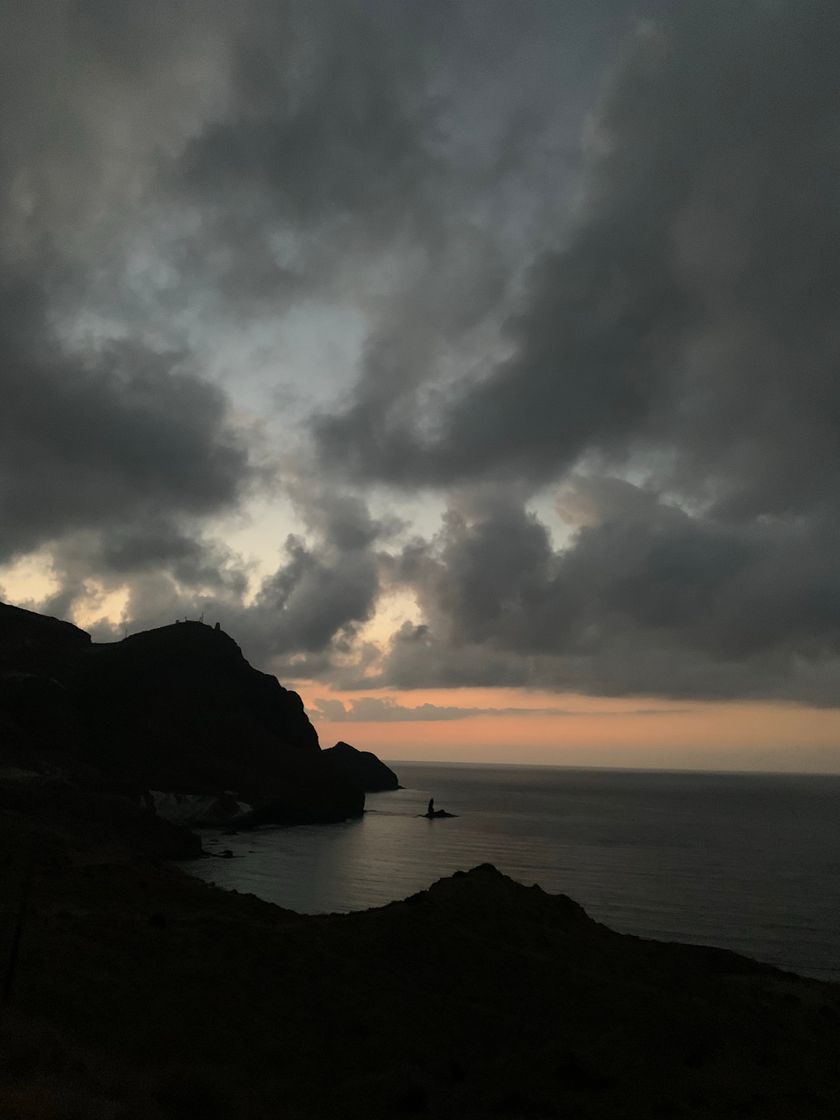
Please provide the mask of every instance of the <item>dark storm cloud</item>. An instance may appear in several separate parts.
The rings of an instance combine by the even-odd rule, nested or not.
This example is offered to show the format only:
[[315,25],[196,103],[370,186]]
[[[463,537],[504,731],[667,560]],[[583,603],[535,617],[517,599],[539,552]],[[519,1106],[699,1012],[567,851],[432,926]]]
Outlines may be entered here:
[[[501,259],[493,261],[495,232],[485,230],[476,211],[492,203],[496,183],[485,183],[489,163],[498,162],[500,139],[488,136],[485,121],[465,121],[453,88],[465,63],[458,53],[490,19],[497,35],[516,22],[505,4],[482,9],[445,0],[399,7],[376,0],[251,0],[227,30],[226,94],[217,112],[197,129],[168,168],[164,181],[172,202],[198,217],[199,225],[177,237],[177,270],[210,281],[221,296],[220,313],[236,317],[282,313],[298,299],[334,299],[350,285],[363,287],[365,273],[387,273],[388,308],[371,330],[370,350],[379,350],[400,329],[419,337],[422,312],[404,313],[401,302],[415,303],[436,273],[454,274],[453,262],[460,259],[458,306],[487,306],[503,282]],[[527,148],[493,177],[514,181],[528,158]],[[463,159],[459,133],[469,126],[476,152]],[[473,67],[478,84],[488,75]]]
[[[305,480],[294,480],[288,485],[310,537],[291,534],[285,541],[280,566],[259,581],[254,595],[247,597],[249,568],[234,554],[214,540],[171,532],[168,525],[151,525],[140,540],[121,538],[111,541],[104,557],[112,573],[123,563],[130,565],[133,591],[126,613],[133,629],[146,629],[185,616],[217,621],[238,640],[246,656],[259,665],[273,665],[286,676],[325,673],[334,660],[354,649],[354,664],[359,665],[359,651],[353,647],[357,629],[373,615],[380,590],[378,546],[392,536],[399,524],[372,518],[365,503],[357,497]],[[66,563],[64,570],[71,573],[79,568]]]
[[[204,379],[187,352],[149,338],[155,331],[108,330],[109,305],[99,306],[103,290],[118,298],[126,247],[147,204],[158,156],[180,134],[195,108],[187,94],[191,79],[177,72],[180,46],[188,57],[184,8],[176,5],[159,20],[145,18],[140,6],[93,3],[9,5],[2,14],[2,113],[0,117],[0,459],[0,561],[82,530],[122,530],[154,517],[207,517],[238,502],[252,477],[245,437],[233,424],[226,395]],[[160,112],[179,95],[182,119]]]
[[[186,531],[184,527],[158,517],[153,517],[147,521],[117,528],[97,543],[107,569],[115,575],[129,571],[152,570],[165,566],[171,567],[174,575],[182,582],[189,584],[212,583],[219,575],[219,546],[212,547]],[[218,555],[212,556],[214,550]]]
[[228,112],[190,141],[181,158],[181,175],[190,198],[225,199],[224,212],[230,215],[240,209],[229,200],[239,198],[259,207],[253,217],[264,222],[268,209],[302,227],[339,217],[370,217],[378,223],[400,220],[405,206],[416,200],[415,182],[428,173],[429,149],[419,137],[430,121],[425,84],[417,70],[422,57],[412,48],[407,23],[380,18],[383,7],[339,0],[331,4],[290,2],[252,5],[233,41]]
[[581,465],[588,473],[626,472],[646,480],[643,489],[605,478],[594,518],[560,550],[520,499],[466,517],[456,504],[438,537],[406,548],[395,572],[417,595],[425,620],[394,635],[382,679],[403,686],[445,683],[538,683],[596,691],[718,696],[773,695],[835,703],[830,667],[838,667],[840,582],[834,570],[840,527],[836,482],[840,469],[840,339],[836,324],[840,271],[840,134],[836,74],[840,8],[818,3],[687,3],[639,27],[592,120],[575,224],[535,262],[520,310],[506,322],[509,356],[423,410],[417,392],[393,395],[386,409],[370,409],[365,380],[347,412],[315,422],[324,453],[357,473],[408,488],[486,479],[504,494],[517,479],[536,491]]
[[[49,551],[49,570],[54,589],[40,601],[21,604],[57,617],[71,618],[76,607],[83,603],[88,620],[85,625],[97,641],[110,641],[136,631],[172,623],[177,618],[196,618],[229,605],[239,614],[249,585],[250,566],[223,544],[202,532],[201,522],[178,516],[170,520],[156,514],[101,528],[76,530],[51,543]],[[105,616],[106,599],[113,593],[127,596],[120,622]],[[113,603],[107,614],[113,616]],[[103,612],[97,620],[96,610]]]
[[326,453],[349,462],[361,474],[409,485],[502,474],[547,481],[594,451],[620,460],[649,449],[672,455],[671,485],[716,500],[732,513],[792,510],[830,491],[840,463],[836,430],[838,410],[836,296],[840,282],[836,62],[840,9],[818,1],[804,5],[696,3],[675,6],[668,18],[642,25],[593,122],[577,223],[560,249],[550,249],[535,264],[524,306],[506,325],[512,355],[423,423],[400,406],[376,416],[381,425],[374,440],[358,406],[317,426]]
[[[127,620],[133,630],[213,609],[257,659],[297,654],[317,658],[345,646],[374,609],[379,588],[376,542],[393,528],[370,518],[362,498],[302,483],[294,464],[284,468],[283,487],[295,500],[310,537],[288,536],[283,562],[246,601],[247,569],[203,531],[212,517],[241,503],[254,479],[253,433],[234,426],[228,397],[206,379],[187,347],[173,354],[161,343],[170,327],[160,310],[168,302],[176,312],[220,294],[226,315],[240,320],[266,313],[267,299],[297,299],[340,255],[381,243],[405,227],[419,230],[429,203],[424,186],[435,173],[430,134],[435,108],[407,20],[393,20],[386,5],[249,2],[236,6],[181,4],[160,11],[88,2],[63,7],[58,27],[15,16],[8,27],[14,91],[2,153],[23,194],[8,191],[4,213],[10,241],[0,266],[11,287],[20,273],[33,277],[22,307],[10,305],[3,341],[11,357],[3,368],[6,408],[1,420],[3,558],[47,543],[58,588],[45,605],[64,615],[96,584],[106,590],[128,584]],[[95,316],[86,333],[74,329],[80,314]],[[122,209],[121,190],[137,211]]]
[[309,529],[309,539],[290,534],[284,544],[284,560],[274,573],[264,579],[253,603],[237,614],[243,645],[259,656],[279,659],[299,654],[305,657],[340,654],[349,648],[359,627],[373,616],[380,591],[378,547],[399,529],[399,522],[372,518],[366,503],[357,496],[308,478],[287,478],[287,487],[302,522]]
[[226,402],[221,392],[195,375],[179,357],[124,343],[114,343],[95,355],[72,355],[51,343],[48,323],[25,308],[29,296],[7,292],[2,336],[3,358],[0,368],[0,393],[5,404],[0,414],[0,557],[5,559],[75,529],[110,524],[115,526],[157,513],[196,515],[213,513],[236,501],[250,475],[246,447],[229,422]]
[[[198,233],[180,238],[180,267],[188,274],[211,277],[224,295],[220,315],[279,313],[296,299],[358,299],[368,322],[358,391],[342,423],[330,416],[348,388],[342,383],[316,425],[323,438],[317,454],[338,463],[339,472],[359,448],[379,449],[394,462],[387,479],[410,467],[414,443],[386,439],[388,426],[415,414],[418,402],[434,404],[437,381],[447,382],[475,364],[476,336],[492,333],[519,279],[523,259],[546,219],[555,223],[571,189],[581,106],[594,82],[594,68],[636,4],[609,1],[594,14],[588,5],[441,2],[399,6],[374,0],[341,0],[335,3],[254,3],[232,37],[225,107],[192,137],[170,169],[169,185],[177,199],[200,214]],[[565,81],[556,90],[558,67]]]
[[[840,8],[824,0],[600,4],[258,0],[157,5],[36,1],[4,10],[0,40],[0,561],[45,547],[60,586],[50,603],[65,614],[96,580],[103,591],[128,588],[127,621],[135,628],[212,610],[255,660],[348,686],[502,684],[686,696],[778,696],[832,702],[840,629],[840,583],[832,568],[840,539],[840,337],[836,325],[840,270],[840,149],[835,70]],[[366,324],[355,382],[326,370],[326,403],[305,433],[243,421],[237,376],[212,383],[213,340],[227,331],[282,330],[283,316],[305,299],[318,308],[346,307]],[[213,537],[213,523],[268,479],[295,504],[302,531],[288,536],[278,568],[251,588],[248,566]],[[438,536],[406,543],[398,520],[369,513],[367,486],[382,493],[437,488],[451,509]],[[360,636],[385,589],[412,592],[420,615],[395,633],[383,656]],[[574,474],[569,539],[558,543],[535,508]],[[608,59],[613,70],[587,128],[579,181],[580,121]],[[616,66],[614,41],[635,25]]]
[[379,586],[375,559],[363,549],[342,553],[338,559],[325,558],[319,550],[307,547],[300,538],[292,536],[286,542],[287,561],[262,587],[256,606],[270,621],[272,653],[287,653],[291,651],[316,652],[329,645],[336,633],[372,617]]
[[[166,7],[82,1],[57,5],[35,3],[3,13],[3,112],[0,128],[0,279],[5,299],[3,379],[4,558],[73,531],[151,515],[208,516],[240,499],[249,476],[246,441],[234,431],[226,398],[205,380],[173,320],[208,303],[241,322],[318,291],[328,275],[392,241],[439,261],[448,243],[448,201],[469,199],[439,127],[448,79],[436,61],[483,23],[477,11],[443,2],[399,10],[385,3],[248,0],[240,5],[179,3]],[[493,254],[477,228],[467,234],[448,285],[471,293],[457,319],[481,313],[500,288],[501,263],[495,261],[492,282],[472,283]],[[384,352],[399,329],[418,340],[416,364],[422,363],[420,326],[393,300],[372,347]],[[408,267],[397,287],[407,302],[435,266],[427,259]],[[425,322],[449,314],[452,298],[426,298]],[[495,18],[515,23],[501,4]],[[501,26],[483,35],[504,41]]]
[[589,521],[565,548],[554,549],[545,526],[519,504],[503,504],[470,516],[451,512],[436,539],[407,546],[390,575],[412,587],[426,620],[421,626],[406,624],[393,637],[378,681],[402,687],[493,684],[567,688],[614,695],[638,693],[725,698],[744,696],[793,698],[831,705],[837,699],[830,666],[840,666],[840,587],[835,566],[840,534],[834,521],[764,520],[745,525],[696,517],[626,483],[585,481],[577,505],[587,504]]
[[[545,85],[558,61],[583,84],[594,79],[580,60],[597,58],[634,6],[624,0],[606,0],[596,17],[583,4],[560,7],[549,0],[535,0],[524,9],[501,0],[439,0],[398,6],[384,0],[249,0],[228,23],[226,89],[219,111],[197,130],[171,167],[172,180],[189,204],[205,207],[204,241],[246,236],[247,251],[232,263],[238,268],[259,249],[249,230],[264,236],[260,261],[304,258],[319,238],[349,254],[380,248],[397,234],[407,255],[418,250],[437,254],[459,224],[477,234],[488,211],[500,209],[498,194],[515,187],[525,168],[534,168],[559,141],[551,128],[579,93],[570,82],[563,95],[545,100]],[[535,193],[533,184],[518,198],[523,222]]]

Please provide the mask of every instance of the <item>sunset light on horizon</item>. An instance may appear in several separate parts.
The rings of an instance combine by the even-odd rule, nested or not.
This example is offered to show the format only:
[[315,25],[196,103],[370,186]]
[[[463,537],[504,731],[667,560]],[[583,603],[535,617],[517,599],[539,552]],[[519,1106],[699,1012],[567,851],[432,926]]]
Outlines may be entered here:
[[402,5],[365,0],[197,5],[190,0],[153,11],[58,3],[44,21],[13,4],[8,13],[6,188],[0,194],[0,380],[0,600],[77,623],[102,643],[187,618],[219,622],[253,665],[302,690],[325,741],[341,736],[395,758],[840,772],[840,443],[838,428],[836,60],[832,48],[837,12],[821,4],[505,1]]
[[664,1120],[824,1120],[840,1106],[840,0],[0,0],[0,1035],[0,1119],[295,1120]]
[[[325,690],[315,682],[295,682],[325,747],[340,739],[390,760],[517,764],[557,766],[821,773],[840,773],[837,744],[840,739],[840,713],[835,709],[816,709],[788,703],[665,701],[658,697],[608,698],[525,692],[521,690],[475,689],[363,693],[395,709],[367,719],[351,710],[360,700],[359,693],[329,694],[328,705],[338,699],[349,709],[352,719],[327,718],[324,706],[318,703]],[[411,709],[419,709],[418,718],[412,719]]]

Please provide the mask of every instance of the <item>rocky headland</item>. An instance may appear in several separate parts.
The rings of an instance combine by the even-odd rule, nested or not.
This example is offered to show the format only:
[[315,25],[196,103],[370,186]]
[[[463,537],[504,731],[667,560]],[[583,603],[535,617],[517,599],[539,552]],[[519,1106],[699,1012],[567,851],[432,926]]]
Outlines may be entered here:
[[335,774],[349,777],[362,783],[366,792],[381,792],[400,789],[397,774],[371,752],[359,750],[346,742],[340,741],[333,747],[321,752]]
[[[619,934],[594,921],[572,899],[515,883],[487,864],[455,875],[404,901],[361,913],[307,917],[193,879],[167,862],[199,854],[197,837],[150,810],[148,797],[240,797],[293,819],[335,819],[358,808],[366,783],[387,778],[351,748],[322,751],[298,697],[250,667],[227,634],[186,622],[101,647],[69,624],[0,607],[0,1117],[22,1120],[266,1120],[270,1117],[347,1120],[410,1116],[458,1120],[571,1117],[610,1120],[828,1117],[840,1113],[840,987],[791,975],[723,950],[650,941]],[[333,759],[356,768],[348,776]]]
[[[65,779],[75,786],[144,799],[149,809],[172,810],[183,823],[201,823],[201,812],[214,823],[239,817],[245,804],[266,823],[287,824],[339,821],[363,813],[365,791],[396,787],[396,776],[374,756],[343,744],[324,752],[298,694],[248,664],[234,640],[219,628],[188,620],[105,644],[94,644],[87,633],[68,623],[0,603],[0,764]],[[190,798],[197,809],[191,821],[187,808]]]

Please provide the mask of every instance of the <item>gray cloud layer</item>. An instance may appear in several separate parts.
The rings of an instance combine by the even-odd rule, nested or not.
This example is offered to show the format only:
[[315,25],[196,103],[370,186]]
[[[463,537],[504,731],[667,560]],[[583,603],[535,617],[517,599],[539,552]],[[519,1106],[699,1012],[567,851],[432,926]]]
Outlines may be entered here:
[[358,407],[318,423],[323,447],[364,475],[408,486],[490,480],[500,495],[517,479],[539,488],[579,468],[596,477],[621,471],[644,480],[642,489],[605,481],[613,496],[559,553],[544,527],[519,501],[499,500],[485,511],[453,514],[436,541],[417,543],[404,551],[396,575],[419,594],[427,623],[396,635],[385,674],[402,685],[456,677],[472,683],[560,681],[598,691],[658,691],[679,695],[785,695],[835,703],[827,666],[837,669],[840,585],[833,570],[840,526],[836,484],[840,465],[837,303],[840,238],[836,81],[838,9],[827,4],[683,4],[666,19],[641,26],[592,121],[588,160],[577,220],[562,246],[536,260],[522,306],[506,325],[511,355],[450,395],[430,429],[398,409],[378,414],[378,439],[356,430]]
[[159,159],[186,124],[163,110],[169,99],[178,99],[186,119],[192,111],[177,70],[187,26],[173,8],[170,28],[142,18],[139,6],[95,3],[7,5],[2,15],[0,153],[0,456],[0,562],[79,530],[121,529],[152,519],[202,517],[235,505],[245,493],[252,474],[245,434],[234,425],[225,395],[203,377],[188,352],[140,330],[106,329],[112,306],[102,303],[104,290],[118,301],[117,282],[125,280],[127,246],[137,230]]
[[[0,562],[48,548],[60,586],[47,606],[68,613],[90,579],[129,590],[127,620],[132,628],[211,608],[257,660],[352,687],[507,683],[620,694],[781,697],[833,704],[840,651],[840,582],[833,563],[840,535],[840,398],[837,293],[840,289],[840,124],[836,92],[840,10],[827,0],[550,3],[267,0],[147,5],[34,2],[3,11],[0,41]],[[364,323],[358,367],[323,371],[329,391],[305,431],[243,406],[246,371],[212,377],[214,339],[279,330],[300,307],[326,321],[340,307]],[[256,490],[291,501],[301,526],[285,540],[280,565],[249,590],[249,568],[218,537],[218,517],[244,507]],[[422,618],[399,628],[382,652],[359,637],[386,589],[413,594]],[[438,534],[424,536],[370,509],[432,492],[449,510]],[[569,525],[548,515],[552,493]]]
[[[322,421],[320,431],[326,452],[348,458],[361,473],[405,484],[456,481],[500,473],[549,482],[588,452],[621,459],[654,451],[672,458],[660,481],[736,513],[787,512],[832,494],[838,463],[832,371],[836,362],[835,296],[838,286],[836,39],[840,16],[830,3],[728,5],[716,2],[681,6],[662,24],[646,23],[637,33],[592,123],[587,166],[577,222],[559,249],[551,248],[535,261],[524,303],[505,325],[512,355],[447,401],[431,434],[396,411],[381,414],[378,438],[372,441],[356,410]],[[802,454],[809,440],[817,441],[816,454]]]
[[596,712],[589,712],[551,707],[462,707],[427,703],[414,706],[403,705],[389,698],[362,697],[347,704],[335,699],[315,699],[312,714],[317,718],[334,722],[424,722],[455,721],[483,716],[500,717],[547,716],[553,718],[623,718],[629,715],[670,715],[686,709],[663,708],[630,709]]

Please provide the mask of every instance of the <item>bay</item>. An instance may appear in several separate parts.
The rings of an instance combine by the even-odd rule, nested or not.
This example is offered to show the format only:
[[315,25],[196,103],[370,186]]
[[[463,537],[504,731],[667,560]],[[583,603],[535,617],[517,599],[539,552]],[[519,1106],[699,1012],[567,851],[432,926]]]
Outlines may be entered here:
[[[210,859],[185,866],[192,874],[302,913],[347,912],[385,904],[422,890],[439,878],[487,861],[518,881],[571,895],[596,919],[619,931],[660,939],[718,945],[806,975],[840,981],[840,776],[636,771],[450,764],[392,763],[405,789],[368,796],[364,818],[335,825],[262,830],[230,836],[205,832],[205,846],[211,853],[231,848],[234,859]],[[422,816],[431,797],[454,818],[430,821]]]

